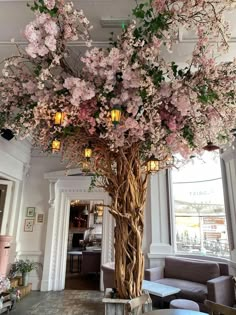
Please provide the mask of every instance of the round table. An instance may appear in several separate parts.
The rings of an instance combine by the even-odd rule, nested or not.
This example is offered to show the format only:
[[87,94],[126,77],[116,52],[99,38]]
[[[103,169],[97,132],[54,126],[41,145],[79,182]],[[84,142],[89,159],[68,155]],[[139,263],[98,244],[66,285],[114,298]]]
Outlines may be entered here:
[[206,313],[196,311],[180,309],[161,309],[159,310],[154,310],[150,312],[145,313],[145,315],[206,315]]

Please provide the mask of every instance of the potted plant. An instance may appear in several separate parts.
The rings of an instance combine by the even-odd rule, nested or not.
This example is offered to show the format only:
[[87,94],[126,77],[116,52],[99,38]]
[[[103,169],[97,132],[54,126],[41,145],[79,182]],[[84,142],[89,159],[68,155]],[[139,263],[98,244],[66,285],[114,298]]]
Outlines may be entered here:
[[36,270],[37,268],[37,263],[34,262],[29,260],[30,259],[22,260],[22,259],[15,262],[14,267],[16,271],[21,273],[22,275],[22,282],[23,286],[28,286],[29,274],[32,270]]

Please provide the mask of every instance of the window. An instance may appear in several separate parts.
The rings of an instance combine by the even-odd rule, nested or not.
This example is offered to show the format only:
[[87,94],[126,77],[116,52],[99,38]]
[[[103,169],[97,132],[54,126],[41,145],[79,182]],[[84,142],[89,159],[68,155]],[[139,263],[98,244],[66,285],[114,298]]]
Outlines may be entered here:
[[178,170],[174,169],[172,174],[174,205],[175,225],[175,234],[176,252],[200,255],[229,257],[229,250],[224,202],[220,162],[219,154],[210,152],[205,152],[201,159],[195,158],[191,159],[187,164]]

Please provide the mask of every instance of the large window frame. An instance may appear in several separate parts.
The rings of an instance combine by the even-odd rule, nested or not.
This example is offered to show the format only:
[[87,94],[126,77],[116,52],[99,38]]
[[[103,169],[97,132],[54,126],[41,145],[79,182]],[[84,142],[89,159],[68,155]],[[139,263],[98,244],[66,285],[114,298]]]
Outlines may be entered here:
[[[208,256],[222,258],[231,259],[230,251],[232,246],[231,245],[232,231],[229,208],[228,204],[229,202],[227,193],[226,180],[226,176],[224,168],[224,162],[219,155],[221,170],[221,179],[223,188],[224,204],[224,215],[215,215],[210,216],[211,223],[214,222],[214,219],[222,217],[224,218],[226,227],[226,232],[228,235],[228,242],[224,242],[226,243],[225,247],[223,246],[223,242],[215,242],[213,247],[213,241],[211,245],[208,241],[207,236],[206,238],[205,245],[203,240],[200,240],[200,246],[206,248],[206,252],[201,252],[197,249],[199,246],[199,241],[194,248],[194,244],[189,244],[192,248],[191,252],[189,251],[180,250],[180,247],[178,243],[181,243],[181,240],[177,240],[176,234],[177,230],[176,225],[176,218],[180,217],[180,215],[176,214],[175,209],[174,196],[173,170],[168,170],[168,180],[170,203],[169,202],[170,210],[170,218],[172,218],[171,227],[172,245],[174,249],[175,254],[179,255],[203,256],[201,257]],[[199,216],[195,216],[197,220],[207,220],[205,216],[197,215]],[[195,217],[191,214],[189,215],[181,216],[187,219],[189,217]],[[217,245],[219,249],[217,253],[217,251]],[[215,254],[213,253],[215,249]],[[212,251],[209,249],[212,248]]]

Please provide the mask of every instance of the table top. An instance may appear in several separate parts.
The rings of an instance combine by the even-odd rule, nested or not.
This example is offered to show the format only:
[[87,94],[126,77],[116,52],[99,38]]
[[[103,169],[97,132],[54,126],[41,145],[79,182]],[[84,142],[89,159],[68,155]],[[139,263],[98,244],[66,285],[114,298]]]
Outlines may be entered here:
[[82,255],[82,251],[68,251],[67,254],[72,255]]
[[143,289],[147,291],[151,294],[161,297],[165,297],[180,292],[180,289],[178,288],[166,285],[160,284],[159,283],[145,280],[143,280],[142,287]]
[[144,315],[207,315],[207,314],[202,312],[190,310],[178,309],[163,309],[159,310],[156,310],[144,313],[146,314]]

